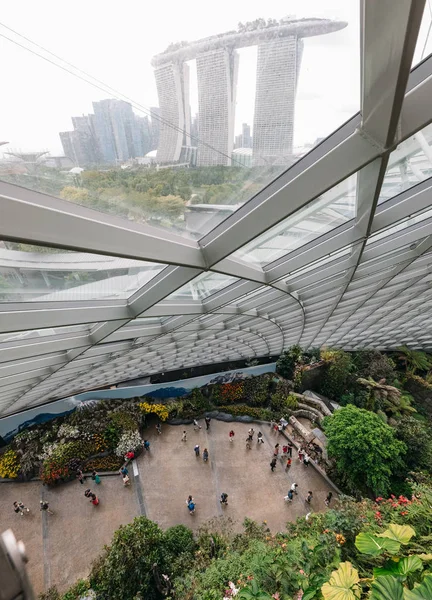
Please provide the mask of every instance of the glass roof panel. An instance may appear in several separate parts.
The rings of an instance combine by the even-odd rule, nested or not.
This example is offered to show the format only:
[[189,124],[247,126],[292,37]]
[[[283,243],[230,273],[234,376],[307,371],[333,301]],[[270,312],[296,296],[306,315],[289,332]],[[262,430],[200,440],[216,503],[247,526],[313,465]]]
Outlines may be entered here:
[[355,209],[357,174],[354,174],[286,219],[234,253],[233,256],[252,263],[257,263],[262,266],[266,265],[328,232],[340,225],[352,219],[355,215]]
[[205,273],[198,276],[190,282],[180,288],[172,294],[166,299],[168,301],[173,298],[182,299],[202,300],[238,281],[237,278],[222,274],[216,273]]
[[161,271],[165,265],[136,260],[77,252],[12,242],[0,241],[0,302],[91,300],[96,299],[126,299]]
[[[350,118],[360,109],[360,33],[358,3],[338,0],[330,7],[298,5],[299,16],[286,16],[286,2],[274,0],[264,20],[256,6],[242,1],[235,11],[228,0],[212,7],[211,18],[196,18],[202,5],[194,0],[187,11],[170,4],[170,24],[166,24],[166,6],[155,3],[148,8],[133,0],[135,18],[109,11],[104,14],[105,27],[100,27],[100,11],[81,0],[77,0],[77,10],[68,15],[68,27],[64,31],[64,13],[54,11],[50,16],[51,28],[45,27],[44,14],[32,7],[26,10],[24,25],[22,12],[11,3],[2,15],[5,23],[0,48],[9,61],[2,74],[2,86],[9,91],[1,106],[8,119],[2,124],[3,158],[0,162],[1,179],[138,223],[144,223],[195,239],[207,233]],[[23,112],[20,100],[27,88],[15,78],[18,71],[32,76],[27,82],[40,92]],[[146,27],[145,45],[142,41],[142,22],[158,24]],[[114,52],[112,37],[114,30],[120,36]],[[83,31],[78,48],[75,31]],[[86,15],[85,25],[79,16],[83,9]]]
[[430,55],[432,51],[432,8],[429,0],[425,3],[421,25],[413,58],[412,67],[416,66],[419,63]]
[[9,342],[15,342],[21,340],[25,340],[37,338],[43,338],[72,333],[89,333],[93,325],[91,324],[85,324],[81,325],[77,325],[61,327],[38,329],[16,332],[6,333],[0,334],[0,343]]
[[431,177],[432,173],[432,149],[431,145],[432,139],[432,125],[429,125],[400,144],[391,154],[382,187],[378,202],[381,203],[414,186],[422,181]]

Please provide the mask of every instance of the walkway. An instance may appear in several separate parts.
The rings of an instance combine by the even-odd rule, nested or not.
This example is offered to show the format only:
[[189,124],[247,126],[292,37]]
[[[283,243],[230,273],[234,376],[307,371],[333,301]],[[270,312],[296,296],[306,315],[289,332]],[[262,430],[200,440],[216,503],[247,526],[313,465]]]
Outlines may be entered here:
[[[231,517],[234,521],[233,529],[240,531],[243,519],[247,516],[259,522],[266,520],[272,531],[284,530],[286,522],[305,514],[311,510],[318,511],[325,509],[324,500],[330,486],[310,465],[307,469],[293,456],[293,465],[287,474],[281,461],[272,474],[269,464],[277,441],[283,442],[265,426],[263,430],[265,443],[257,447],[255,439],[251,450],[247,450],[245,442],[250,424],[212,422],[208,433],[202,421],[202,430],[194,431],[192,426],[178,427],[163,425],[161,437],[152,429],[148,434],[152,449],[140,456],[131,472],[135,471],[131,487],[123,488],[120,477],[104,477],[98,491],[101,501],[98,507],[92,506],[84,496],[85,487],[97,488],[90,479],[87,486],[76,481],[51,489],[44,488],[39,482],[23,484],[0,484],[0,532],[11,527],[17,538],[24,541],[30,561],[28,566],[31,579],[37,594],[55,583],[62,592],[78,579],[87,575],[90,564],[110,541],[115,530],[122,524],[128,523],[137,515],[144,514],[164,528],[181,522],[195,529],[210,519],[224,515]],[[21,500],[33,510],[23,517],[15,515],[12,506],[13,500]],[[282,500],[293,481],[299,483],[299,494],[290,505]],[[208,463],[195,456],[193,449],[196,443],[209,450],[210,459]],[[196,515],[190,516],[185,503],[188,494],[193,494],[197,506]],[[39,502],[42,497],[50,502],[54,515],[40,514]],[[219,497],[221,492],[229,493],[229,507],[221,507]],[[305,505],[304,498],[310,488],[314,495],[311,506]],[[228,434],[231,427],[236,431],[235,440],[231,445]],[[183,429],[187,430],[188,442],[180,441]]]

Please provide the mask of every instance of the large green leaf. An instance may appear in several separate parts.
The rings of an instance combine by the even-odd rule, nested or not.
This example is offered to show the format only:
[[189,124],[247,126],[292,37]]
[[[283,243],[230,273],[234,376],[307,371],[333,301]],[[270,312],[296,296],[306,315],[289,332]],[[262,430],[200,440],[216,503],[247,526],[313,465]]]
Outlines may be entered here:
[[418,556],[408,556],[398,561],[390,560],[382,567],[374,569],[374,577],[378,577],[382,576],[391,575],[397,576],[398,575],[405,576],[409,574],[418,570],[422,570],[423,566],[422,562]]
[[342,562],[337,570],[332,572],[329,582],[326,583],[322,586],[321,591],[325,600],[356,600],[360,598],[360,590],[358,585],[359,579],[358,572],[350,562]]
[[386,538],[394,540],[402,544],[407,544],[414,535],[415,537],[415,530],[411,527],[407,525],[400,525],[392,523],[387,530],[383,533],[378,535],[378,537]]
[[421,554],[418,555],[418,556],[422,561],[427,562],[432,561],[432,555],[431,553],[427,554],[423,553]]
[[362,553],[376,556],[386,551],[392,554],[394,554],[398,552],[400,548],[400,543],[387,537],[380,537],[367,533],[359,533],[356,538],[355,544],[358,550]]
[[427,575],[421,584],[416,587],[412,590],[405,589],[404,592],[403,600],[432,600],[432,575]]
[[398,579],[390,575],[378,577],[372,584],[372,590],[370,598],[372,600],[403,600],[403,589],[402,585]]

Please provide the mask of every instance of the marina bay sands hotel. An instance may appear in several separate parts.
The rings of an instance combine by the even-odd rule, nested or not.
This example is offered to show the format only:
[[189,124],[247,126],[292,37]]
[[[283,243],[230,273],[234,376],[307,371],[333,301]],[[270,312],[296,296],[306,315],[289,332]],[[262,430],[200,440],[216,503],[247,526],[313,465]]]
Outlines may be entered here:
[[[171,45],[166,51],[152,58],[159,100],[160,116],[160,136],[156,161],[167,164],[188,162],[193,147],[197,147],[197,166],[230,165],[233,148],[236,94],[239,60],[237,49],[250,46],[258,46],[254,119],[253,124],[253,165],[286,164],[292,154],[293,146],[295,98],[303,47],[303,38],[330,33],[346,27],[347,23],[327,19],[310,18],[283,20],[275,25],[238,32],[229,32],[202,39],[192,43],[182,43]],[[196,58],[198,91],[198,135],[191,137],[191,118],[189,96],[189,61]]]

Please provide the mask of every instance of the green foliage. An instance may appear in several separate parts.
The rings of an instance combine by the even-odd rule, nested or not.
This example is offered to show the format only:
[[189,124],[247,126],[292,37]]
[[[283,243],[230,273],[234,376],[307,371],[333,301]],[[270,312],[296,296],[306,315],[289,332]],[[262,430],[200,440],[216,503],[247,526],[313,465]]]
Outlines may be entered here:
[[230,405],[228,406],[219,406],[218,409],[220,412],[224,412],[230,414],[234,416],[249,416],[257,420],[269,420],[273,417],[271,411],[264,409],[252,407],[245,405]]
[[268,403],[269,385],[269,378],[265,375],[261,375],[263,376],[251,377],[245,380],[243,384],[243,395],[248,404],[255,406],[264,406]]
[[432,361],[430,356],[424,352],[410,349],[406,346],[402,346],[398,348],[399,355],[398,358],[404,365],[408,373],[414,374],[418,371],[428,371],[432,365]]
[[164,573],[163,541],[164,537],[162,530],[155,523],[144,517],[138,517],[128,525],[120,527],[115,534],[111,545],[107,547],[104,554],[93,567],[89,577],[91,586],[102,600],[123,600],[127,598],[132,598],[139,592],[147,599],[153,599],[157,597],[152,574],[152,567],[154,563],[158,564]]
[[407,450],[404,459],[407,471],[414,471],[424,469],[430,469],[432,465],[432,440],[430,427],[418,420],[412,417],[406,417],[398,421],[395,427],[397,438],[406,444]]
[[136,419],[128,412],[124,411],[115,411],[109,414],[110,419],[113,424],[118,430],[127,431],[133,431],[138,430],[138,423]]
[[375,350],[366,349],[355,351],[352,355],[353,364],[358,377],[367,378],[371,377],[373,379],[377,381],[385,379],[387,383],[391,384],[396,377],[395,365],[394,361],[385,354]]
[[404,443],[396,439],[395,431],[381,420],[378,416],[371,412],[349,405],[338,410],[331,416],[324,419],[324,427],[328,440],[328,455],[335,460],[338,473],[346,481],[347,487],[353,490],[370,491],[376,494],[385,494],[389,490],[392,474],[402,465],[401,456],[407,451]]
[[298,405],[298,399],[294,394],[290,393],[287,395],[285,392],[277,391],[271,395],[271,409],[276,415],[285,416],[289,415],[292,411],[297,409]]
[[281,354],[276,364],[276,372],[280,375],[286,379],[293,380],[296,366],[299,363],[302,356],[302,348],[298,345],[294,345]]
[[350,376],[354,368],[351,355],[342,350],[334,349],[326,349],[321,352],[321,358],[325,361],[325,365],[321,385],[321,392],[326,396],[336,401],[340,399],[346,391],[350,380]]
[[80,600],[86,593],[90,588],[88,580],[79,579],[77,583],[66,592],[61,598],[61,600]]

